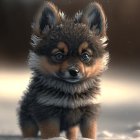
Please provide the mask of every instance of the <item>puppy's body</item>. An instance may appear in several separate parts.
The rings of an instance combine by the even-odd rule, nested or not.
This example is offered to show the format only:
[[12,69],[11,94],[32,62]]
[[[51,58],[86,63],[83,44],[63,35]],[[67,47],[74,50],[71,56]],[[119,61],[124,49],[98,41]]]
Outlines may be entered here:
[[80,95],[81,93],[78,95],[75,93],[74,95],[70,93],[67,93],[60,90],[62,89],[56,89],[53,87],[46,87],[48,86],[42,84],[43,80],[35,76],[35,82],[34,80],[31,84],[30,90],[26,93],[26,95],[23,100],[22,105],[22,110],[26,112],[23,112],[23,116],[21,113],[21,123],[22,121],[24,126],[24,123],[32,118],[40,122],[45,120],[48,119],[59,118],[60,124],[60,131],[69,129],[67,128],[78,124],[83,119],[87,117],[92,117],[95,119],[97,114],[98,104],[94,104],[88,100],[94,96],[92,93],[92,89],[89,89],[88,93],[89,93],[91,95],[84,95],[86,94],[87,94],[87,91],[82,93],[83,95]]
[[[66,132],[67,130],[80,124],[84,126],[84,122],[91,119],[91,122],[96,121],[96,118],[98,114],[99,105],[96,101],[96,94],[98,94],[98,86],[97,88],[98,79],[91,79],[91,84],[92,82],[94,86],[91,87],[87,89],[81,93],[78,93],[79,91],[72,93],[64,91],[67,89],[62,90],[57,88],[56,89],[54,84],[54,86],[47,84],[49,79],[50,80],[57,80],[55,79],[44,78],[44,75],[37,74],[33,79],[33,80],[30,85],[28,91],[25,95],[23,99],[21,104],[20,119],[20,124],[22,127],[22,129],[24,137],[32,137],[37,135],[37,132],[39,128],[38,124],[47,120],[52,121],[57,120],[58,125],[59,129],[60,132],[65,130]],[[64,86],[67,83],[60,83],[63,82],[58,79],[57,83]],[[27,130],[32,132],[28,133],[26,132]],[[88,130],[83,130],[84,132]],[[46,127],[48,127],[47,124]]]
[[83,13],[76,14],[75,18],[70,20],[66,19],[64,15],[58,11],[58,10],[52,3],[44,3],[45,6],[41,8],[33,26],[33,33],[32,44],[34,47],[29,56],[29,65],[33,72],[33,74],[30,85],[21,102],[21,105],[19,113],[19,120],[23,136],[26,137],[36,137],[39,129],[40,130],[42,138],[58,137],[61,131],[65,130],[68,138],[75,140],[77,135],[77,126],[79,126],[83,137],[91,138],[95,138],[96,124],[96,119],[98,112],[99,105],[97,101],[97,97],[99,94],[99,78],[101,74],[106,68],[108,58],[108,54],[104,49],[106,33],[105,20],[104,14],[101,8],[97,3],[93,3],[88,6]]

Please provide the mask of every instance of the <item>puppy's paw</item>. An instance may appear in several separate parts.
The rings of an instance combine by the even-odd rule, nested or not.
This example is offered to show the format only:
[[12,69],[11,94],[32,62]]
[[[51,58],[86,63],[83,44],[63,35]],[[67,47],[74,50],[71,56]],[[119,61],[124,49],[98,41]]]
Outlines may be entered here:
[[84,138],[78,138],[78,140],[94,140],[96,139]]
[[63,137],[55,137],[54,138],[44,139],[41,140],[69,140]]
[[23,138],[23,140],[38,140],[40,139],[32,138]]

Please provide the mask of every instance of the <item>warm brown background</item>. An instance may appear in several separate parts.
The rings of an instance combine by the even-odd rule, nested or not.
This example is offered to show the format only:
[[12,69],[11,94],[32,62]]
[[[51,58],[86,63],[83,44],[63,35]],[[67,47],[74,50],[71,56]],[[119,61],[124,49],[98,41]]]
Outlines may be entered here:
[[[108,48],[110,52],[111,56],[111,61],[110,66],[118,65],[116,66],[122,66],[133,69],[138,71],[140,63],[140,0],[95,0],[102,4],[107,16],[108,20],[108,28],[109,44]],[[34,14],[37,9],[37,7],[41,4],[42,0],[0,0],[0,63],[4,64],[18,64],[22,65],[26,64],[26,60],[28,52],[30,46],[29,44],[31,31],[30,26],[31,21]],[[93,0],[51,0],[54,2],[68,15],[71,16],[77,11],[84,7],[89,2]]]

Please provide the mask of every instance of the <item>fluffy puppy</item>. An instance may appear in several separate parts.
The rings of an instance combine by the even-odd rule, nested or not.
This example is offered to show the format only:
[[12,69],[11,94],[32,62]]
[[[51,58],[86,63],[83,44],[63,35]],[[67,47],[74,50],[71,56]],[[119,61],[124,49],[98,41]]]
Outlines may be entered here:
[[32,25],[33,33],[31,39],[31,43],[33,47],[29,55],[29,65],[32,71],[32,77],[29,86],[20,103],[19,118],[19,122],[23,137],[36,137],[39,130],[41,133],[41,138],[47,138],[58,137],[61,131],[66,131],[67,138],[71,140],[76,140],[78,128],[79,128],[83,137],[94,139],[96,136],[96,120],[98,113],[99,104],[96,97],[99,95],[99,78],[103,71],[106,69],[109,55],[107,51],[105,50],[107,38],[106,33],[106,20],[105,15],[100,5],[95,2],[89,4],[83,11],[76,13],[72,19],[68,19],[64,13],[59,10],[55,5],[49,2],[44,2],[44,5],[39,10]]

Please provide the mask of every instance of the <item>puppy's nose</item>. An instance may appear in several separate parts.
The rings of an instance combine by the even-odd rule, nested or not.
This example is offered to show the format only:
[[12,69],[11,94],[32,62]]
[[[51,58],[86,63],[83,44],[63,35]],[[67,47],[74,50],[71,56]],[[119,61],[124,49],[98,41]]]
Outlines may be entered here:
[[79,70],[78,68],[72,67],[70,69],[69,67],[69,72],[72,77],[74,77],[78,76]]

